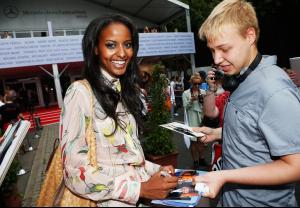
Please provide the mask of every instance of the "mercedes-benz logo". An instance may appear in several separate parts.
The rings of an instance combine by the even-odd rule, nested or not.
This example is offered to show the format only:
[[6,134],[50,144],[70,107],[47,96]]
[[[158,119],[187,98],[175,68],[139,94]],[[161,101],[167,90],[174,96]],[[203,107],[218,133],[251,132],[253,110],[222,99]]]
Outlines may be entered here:
[[3,9],[3,12],[6,17],[11,18],[16,18],[19,14],[19,9],[18,11],[17,7],[13,6],[7,6],[7,7]]

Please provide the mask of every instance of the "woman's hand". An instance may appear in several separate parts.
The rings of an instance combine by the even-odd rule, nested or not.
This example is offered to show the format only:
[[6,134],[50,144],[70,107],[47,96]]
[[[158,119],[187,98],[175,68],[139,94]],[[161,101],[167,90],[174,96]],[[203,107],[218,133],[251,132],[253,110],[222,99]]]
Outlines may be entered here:
[[204,127],[194,127],[192,130],[196,132],[200,132],[205,134],[205,136],[198,138],[200,141],[206,144],[216,141],[221,139],[222,128],[212,129],[214,128]]
[[194,177],[194,183],[205,183],[209,188],[209,192],[204,192],[202,195],[202,196],[210,198],[215,198],[218,194],[223,185],[227,182],[226,181],[222,171],[213,171],[203,175]]
[[160,171],[156,173],[147,181],[141,183],[141,186],[140,197],[150,199],[162,199],[166,198],[170,191],[177,186],[178,180],[178,178],[174,176],[163,176]]

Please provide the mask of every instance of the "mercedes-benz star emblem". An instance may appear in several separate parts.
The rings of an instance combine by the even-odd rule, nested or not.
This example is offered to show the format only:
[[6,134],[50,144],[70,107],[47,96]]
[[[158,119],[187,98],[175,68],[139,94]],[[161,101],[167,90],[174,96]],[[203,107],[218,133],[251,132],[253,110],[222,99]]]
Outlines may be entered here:
[[12,6],[7,6],[7,7],[3,9],[3,12],[6,17],[11,18],[16,18],[18,16],[19,12],[20,11],[16,8],[18,7]]

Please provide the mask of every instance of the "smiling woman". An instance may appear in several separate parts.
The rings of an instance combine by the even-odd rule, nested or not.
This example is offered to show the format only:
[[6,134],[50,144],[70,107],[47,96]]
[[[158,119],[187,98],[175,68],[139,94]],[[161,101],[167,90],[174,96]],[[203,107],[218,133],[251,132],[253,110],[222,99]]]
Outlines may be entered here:
[[101,36],[98,47],[96,49],[96,54],[99,55],[101,51],[100,60],[101,58],[101,67],[105,69],[113,77],[117,77],[124,74],[129,63],[133,55],[132,41],[130,31],[126,26],[120,23],[113,23],[105,28],[102,33]]
[[[162,167],[146,160],[139,139],[138,131],[142,126],[142,116],[143,104],[140,98],[141,91],[138,86],[138,69],[136,60],[138,48],[138,33],[129,19],[119,15],[108,15],[94,20],[89,24],[83,38],[82,44],[85,68],[85,82],[74,82],[69,88],[65,97],[61,120],[61,142],[65,184],[72,192],[80,196],[97,202],[99,206],[135,206],[140,197],[151,199],[158,199],[165,198],[171,189],[177,185],[177,177],[161,177],[160,170],[175,172],[172,166]],[[87,128],[92,125],[94,134],[87,133]],[[91,136],[95,144],[88,142]],[[96,155],[95,159],[89,159],[91,155]]]

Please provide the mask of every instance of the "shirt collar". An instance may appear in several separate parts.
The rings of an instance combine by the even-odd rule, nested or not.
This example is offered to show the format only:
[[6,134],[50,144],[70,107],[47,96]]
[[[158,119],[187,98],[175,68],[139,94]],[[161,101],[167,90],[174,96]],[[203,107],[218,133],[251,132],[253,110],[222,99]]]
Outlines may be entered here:
[[119,80],[119,79],[112,76],[105,70],[102,68],[100,68],[101,72],[105,78],[109,80],[111,82],[115,82]]
[[106,84],[117,92],[121,92],[121,86],[119,78],[116,78],[110,75],[107,71],[102,68],[100,68],[102,75],[103,73],[104,80]]

